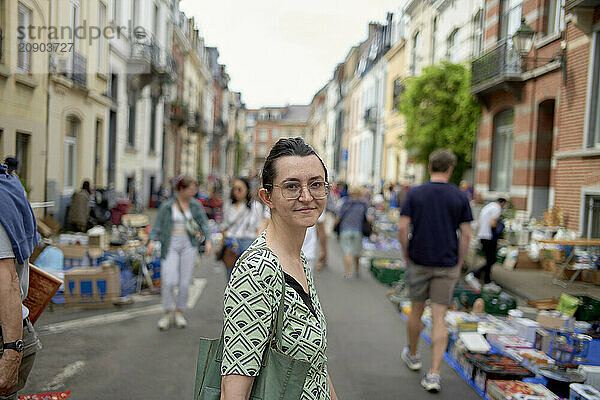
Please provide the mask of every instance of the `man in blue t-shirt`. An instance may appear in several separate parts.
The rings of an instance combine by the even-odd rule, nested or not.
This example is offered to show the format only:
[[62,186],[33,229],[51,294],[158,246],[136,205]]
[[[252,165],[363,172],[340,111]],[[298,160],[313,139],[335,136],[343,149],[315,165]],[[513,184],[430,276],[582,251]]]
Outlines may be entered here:
[[[412,306],[407,325],[408,337],[408,346],[403,349],[402,358],[410,369],[419,370],[422,365],[417,349],[421,328],[421,318],[427,298],[431,301],[432,323],[432,364],[428,373],[423,377],[421,384],[427,391],[436,392],[441,391],[440,378],[440,367],[447,345],[448,335],[444,319],[453,295],[454,288],[460,274],[462,264],[467,253],[471,236],[471,221],[473,220],[468,198],[456,185],[449,183],[456,161],[456,156],[448,150],[440,149],[432,153],[429,158],[430,181],[414,188],[409,191],[402,205],[399,227],[399,238],[407,261],[406,277]],[[409,232],[412,224],[412,236],[409,242]]]

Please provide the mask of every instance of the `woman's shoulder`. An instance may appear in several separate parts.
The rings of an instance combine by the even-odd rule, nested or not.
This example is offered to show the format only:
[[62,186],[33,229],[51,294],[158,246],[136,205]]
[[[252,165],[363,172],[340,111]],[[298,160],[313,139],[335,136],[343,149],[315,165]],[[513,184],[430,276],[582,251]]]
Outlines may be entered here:
[[158,210],[158,213],[170,212],[174,202],[172,198],[169,198],[162,202]]
[[190,208],[193,212],[204,211],[204,207],[203,206],[199,200],[195,198],[191,198],[193,199],[190,199]]
[[260,236],[259,239],[242,254],[236,267],[245,270],[251,271],[262,280],[268,283],[278,274],[279,267],[277,258],[273,252],[267,248],[264,241],[261,246]]

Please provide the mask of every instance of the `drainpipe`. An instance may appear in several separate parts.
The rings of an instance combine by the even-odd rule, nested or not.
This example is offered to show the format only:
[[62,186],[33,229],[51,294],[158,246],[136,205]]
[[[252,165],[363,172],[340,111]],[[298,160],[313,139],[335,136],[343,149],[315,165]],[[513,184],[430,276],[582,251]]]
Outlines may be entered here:
[[[529,159],[527,173],[527,207],[528,211],[532,212],[534,203],[534,187],[531,185],[535,183],[533,180],[533,175],[535,175],[536,165],[535,148],[533,147],[534,131],[535,123],[533,118],[538,117],[539,120],[538,108],[536,105],[536,87],[537,79],[535,76],[532,80],[531,116],[529,125],[530,129],[529,135],[528,154]],[[537,7],[538,13],[542,11],[542,0],[537,0]],[[537,49],[534,42],[533,53],[534,51],[534,63],[533,67],[535,70],[535,60],[537,56]],[[539,16],[536,22],[536,31],[539,32],[541,27]]]
[[[48,195],[48,190],[47,186],[48,182],[48,170],[49,148],[48,150],[49,142],[49,123],[50,101],[50,70],[52,54],[49,51],[48,56],[48,69],[47,78],[46,97],[47,95],[46,104],[46,119],[45,152],[45,158],[44,181],[44,202],[48,201],[47,197]],[[52,0],[49,3],[48,26],[51,26],[52,4]],[[48,215],[47,214],[47,209],[48,208],[44,207],[44,216]]]

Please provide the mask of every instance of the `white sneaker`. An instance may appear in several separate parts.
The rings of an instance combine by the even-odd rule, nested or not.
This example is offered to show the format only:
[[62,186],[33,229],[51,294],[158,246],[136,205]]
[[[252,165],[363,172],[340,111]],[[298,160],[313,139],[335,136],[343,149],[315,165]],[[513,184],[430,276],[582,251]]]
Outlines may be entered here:
[[175,312],[175,326],[178,328],[184,328],[187,326],[187,322],[185,318],[181,312]]
[[475,289],[477,290],[481,290],[481,282],[480,284],[479,279],[476,278],[472,272],[470,272],[464,278],[467,283]]
[[410,355],[408,346],[405,346],[401,354],[401,358],[406,364],[409,369],[415,371],[421,369],[422,365],[421,358],[420,360],[420,356],[418,353],[413,356]]
[[165,313],[159,320],[157,325],[160,330],[166,330],[169,328],[170,322],[170,313]]
[[441,389],[440,375],[436,374],[429,373],[425,375],[421,381],[421,384],[423,388],[430,392],[435,393],[439,392]]

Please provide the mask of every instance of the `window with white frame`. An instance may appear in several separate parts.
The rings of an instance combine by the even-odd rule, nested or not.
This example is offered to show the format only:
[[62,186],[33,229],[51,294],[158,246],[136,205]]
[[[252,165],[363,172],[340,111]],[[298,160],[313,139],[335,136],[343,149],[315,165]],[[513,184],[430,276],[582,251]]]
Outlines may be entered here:
[[[71,31],[73,35],[71,39],[73,43],[73,50],[77,51],[78,47],[78,43],[77,39],[75,35],[75,31],[79,24],[80,8],[80,4],[78,0],[71,0],[71,12],[70,19]],[[71,52],[71,56],[73,56],[73,52]]]
[[[27,27],[32,23],[32,11],[20,2],[18,4],[18,26],[23,28],[18,36],[17,45],[19,49],[23,49],[29,40]],[[31,52],[25,51],[17,51],[17,68],[20,73],[29,73],[31,68]]]
[[79,133],[80,121],[75,118],[68,118],[64,142],[64,176],[63,191],[65,192],[74,191],[76,184],[77,156],[77,145]]
[[266,157],[266,145],[262,144],[258,147],[258,156],[261,157]]
[[27,183],[29,179],[30,147],[31,137],[30,133],[18,132],[16,134],[16,145],[15,156],[17,161],[18,167],[17,171],[20,177]]
[[0,63],[4,63],[5,56],[5,52],[6,28],[6,15],[5,17],[6,9],[6,0],[0,0]]
[[550,35],[558,33],[563,30],[563,4],[564,0],[548,0],[547,5],[546,16],[547,14],[546,34]]
[[431,64],[435,64],[436,60],[435,58],[436,56],[437,28],[438,22],[438,18],[437,16],[433,18],[432,29],[432,43],[431,60]]
[[584,199],[584,204],[583,227],[584,237],[590,239],[600,239],[600,195],[586,195]]
[[447,40],[447,58],[450,62],[454,63],[458,63],[460,61],[459,44],[459,29],[457,28],[453,31],[452,31]]
[[[101,34],[97,40],[98,46],[98,72],[104,72],[104,35]],[[99,4],[98,27],[102,30],[104,30],[106,23],[106,6],[100,2]]]
[[522,15],[522,0],[502,0],[501,14],[500,19],[500,35],[499,39],[504,39],[512,37],[512,36],[520,26]]
[[413,37],[413,41],[411,53],[411,58],[412,62],[411,67],[411,73],[413,76],[417,74],[418,71],[419,73],[419,58],[418,51],[421,47],[421,37],[420,32],[417,31],[414,35]]
[[476,14],[473,20],[473,56],[478,56],[482,53],[483,49],[484,35],[484,13],[481,8]]
[[112,22],[116,25],[120,24],[119,23],[120,9],[120,0],[112,0]]
[[267,130],[265,129],[261,129],[259,132],[259,140],[262,141],[266,141],[267,139]]
[[276,128],[275,127],[272,131],[272,140],[277,140],[279,136],[279,130]]
[[588,124],[588,136],[587,147],[600,147],[600,31],[596,31],[594,34],[592,53],[592,68],[590,94],[590,110]]
[[514,111],[511,108],[498,114],[494,120],[494,131],[492,143],[492,158],[491,181],[490,190],[495,191],[508,192],[511,186],[512,174],[513,137],[514,125]]

